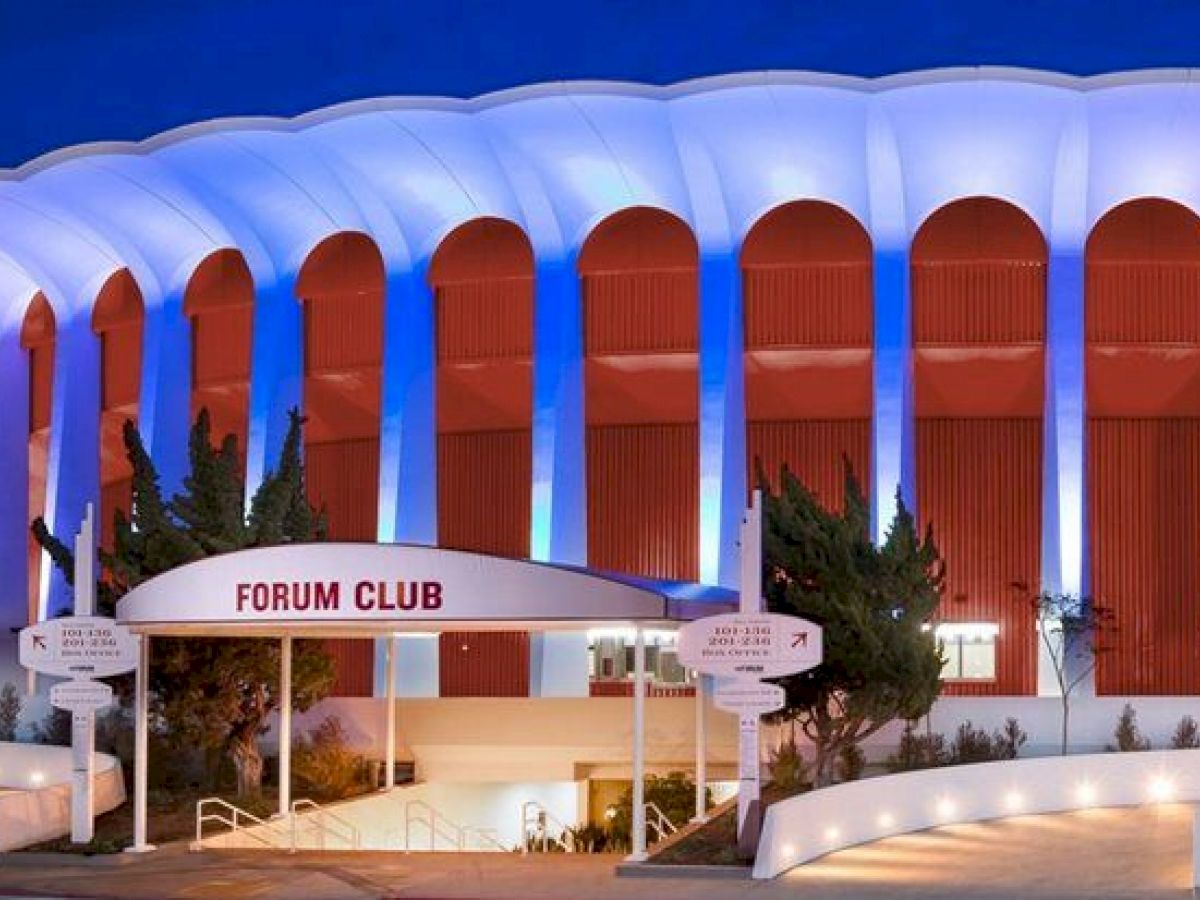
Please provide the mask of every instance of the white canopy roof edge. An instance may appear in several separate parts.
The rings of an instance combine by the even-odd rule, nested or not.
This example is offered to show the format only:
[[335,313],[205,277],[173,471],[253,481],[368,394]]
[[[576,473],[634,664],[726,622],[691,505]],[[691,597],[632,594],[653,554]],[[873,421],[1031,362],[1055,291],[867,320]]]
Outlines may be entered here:
[[322,543],[255,549],[214,556],[164,573],[134,588],[118,602],[117,620],[136,632],[157,635],[263,636],[282,635],[324,637],[437,631],[443,628],[559,630],[628,624],[674,624],[737,609],[737,592],[699,585],[643,579],[566,566],[415,545]]

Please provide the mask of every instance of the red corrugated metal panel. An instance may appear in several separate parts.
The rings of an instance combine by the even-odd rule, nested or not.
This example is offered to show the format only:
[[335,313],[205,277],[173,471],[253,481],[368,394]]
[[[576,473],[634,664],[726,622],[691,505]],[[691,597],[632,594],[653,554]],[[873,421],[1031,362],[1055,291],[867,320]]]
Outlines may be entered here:
[[649,576],[694,581],[698,576],[698,428],[693,424],[589,427],[587,435],[588,495],[588,560],[592,567]]
[[1097,668],[1097,692],[1104,695],[1182,695],[1200,693],[1200,663],[1197,636],[1200,632],[1200,554],[1200,419],[1094,419],[1089,422],[1089,464],[1091,591],[1099,602],[1113,609],[1115,632],[1104,640]]
[[917,423],[917,504],[922,522],[932,522],[935,540],[946,563],[945,593],[938,616],[943,621],[999,623],[995,683],[948,685],[948,694],[1032,694],[1036,687],[1036,637],[1025,595],[1011,587],[1015,581],[1036,589],[1040,582],[1042,447],[1042,424],[1040,419],[919,419]]
[[748,484],[752,488],[757,486],[759,461],[773,485],[777,488],[781,467],[785,464],[827,507],[840,508],[843,500],[845,479],[843,457],[847,457],[865,494],[869,492],[870,458],[870,422],[867,418],[842,420],[768,421],[747,423]]
[[100,546],[109,550],[113,549],[114,529],[114,515],[116,510],[122,510],[128,518],[131,509],[132,489],[132,478],[102,485],[100,493],[100,500],[98,513],[101,533]]
[[55,350],[54,341],[50,341],[31,348],[29,352],[29,429],[31,433],[47,428],[50,424],[52,404],[53,373]]
[[743,274],[745,338],[747,348],[819,346],[823,347],[870,346],[872,341],[872,278],[870,262],[859,262],[747,268]]
[[[589,682],[589,697],[633,697],[634,693],[632,680],[606,680],[596,679]],[[645,693],[646,697],[695,697],[695,688],[691,685],[676,685],[648,684]]]
[[694,352],[698,347],[697,276],[694,270],[601,273],[586,275],[583,281],[586,351],[590,355],[661,352]]
[[1184,262],[1137,262],[1092,260],[1087,267],[1086,333],[1088,341],[1107,344],[1136,343],[1194,344],[1200,342],[1200,261]]
[[439,286],[436,291],[438,360],[443,362],[530,357],[532,350],[533,283],[531,278],[511,278],[484,282],[462,282]]
[[366,639],[326,639],[321,641],[322,648],[332,657],[336,673],[335,681],[330,694],[335,697],[372,697],[374,690],[374,641]]
[[312,444],[305,447],[307,490],[312,503],[326,512],[330,540],[375,542],[377,536],[377,508],[379,460],[377,440],[353,440],[330,443]]
[[916,344],[985,344],[1041,342],[1044,338],[1046,266],[1040,261],[913,262],[912,271],[912,295],[921,299],[913,304],[913,339]]
[[101,401],[103,409],[109,410],[136,405],[140,395],[142,324],[140,319],[131,323],[123,323],[103,331],[101,335],[101,348],[102,382]]
[[438,542],[440,546],[512,557],[528,557],[529,546],[531,493],[531,432],[519,431],[440,434],[438,438]]
[[305,368],[307,373],[333,372],[381,366],[383,335],[382,321],[383,293],[337,296],[305,301]]
[[193,349],[193,387],[247,383],[250,375],[251,343],[253,308],[249,306],[220,306],[203,310],[192,319]]
[[529,662],[529,636],[523,632],[445,632],[440,635],[439,694],[443,697],[523,697],[528,695],[530,675]]

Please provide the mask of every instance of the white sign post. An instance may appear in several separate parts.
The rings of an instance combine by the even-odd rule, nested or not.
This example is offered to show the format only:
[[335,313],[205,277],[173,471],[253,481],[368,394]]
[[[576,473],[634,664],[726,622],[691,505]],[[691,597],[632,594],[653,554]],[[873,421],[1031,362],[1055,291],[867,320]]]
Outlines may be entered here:
[[684,625],[679,631],[677,648],[679,662],[702,673],[727,677],[718,687],[714,700],[718,707],[739,715],[739,742],[738,843],[743,855],[751,855],[758,841],[761,824],[760,745],[760,715],[783,708],[786,694],[780,686],[763,683],[761,679],[799,673],[815,667],[822,661],[822,628],[802,618],[762,612],[762,492],[756,491],[741,524],[740,613],[707,617]]
[[93,679],[127,672],[136,667],[138,656],[136,640],[126,628],[109,619],[95,616],[94,539],[93,507],[89,503],[81,529],[75,540],[74,616],[46,621],[23,629],[19,637],[19,660],[22,665],[34,671],[72,679],[52,686],[50,697],[52,705],[72,713],[72,743],[71,840],[75,843],[89,843],[94,835],[94,723],[96,710],[112,704],[112,691],[109,686]]

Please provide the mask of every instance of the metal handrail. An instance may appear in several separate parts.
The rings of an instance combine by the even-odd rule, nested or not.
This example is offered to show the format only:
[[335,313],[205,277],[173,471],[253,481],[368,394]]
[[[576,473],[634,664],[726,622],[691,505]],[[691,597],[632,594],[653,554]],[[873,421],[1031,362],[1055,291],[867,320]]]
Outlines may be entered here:
[[[291,840],[291,851],[295,852],[297,845],[297,825],[299,818],[298,811],[302,808],[308,808],[316,811],[318,815],[319,837],[319,850],[326,850],[325,837],[328,832],[336,837],[345,839],[353,850],[361,850],[361,834],[359,828],[348,820],[328,810],[310,799],[302,798],[293,801],[290,808]],[[344,835],[338,834],[325,823],[327,819],[345,827],[348,833]]]
[[[268,821],[260,818],[218,797],[207,797],[196,802],[196,837],[192,848],[198,851],[203,847],[203,827],[206,822],[216,822],[224,825],[234,833],[242,832],[270,848],[279,846],[254,831],[247,830],[242,820],[246,820],[254,826],[258,826],[269,831],[278,828],[278,823]],[[231,817],[217,813],[205,813],[206,807],[215,806],[232,813]]]
[[[529,838],[532,830],[535,841],[540,839],[543,853],[547,851],[549,843],[552,841],[566,852],[574,852],[574,838],[569,829],[548,811],[544,805],[537,801],[527,801],[521,805],[521,853],[528,853]],[[557,827],[560,833],[558,837],[551,837],[547,826],[552,824]]]
[[654,802],[645,802],[647,826],[655,831],[657,835],[655,843],[661,841],[677,832],[678,828],[661,810]]
[[425,826],[429,832],[429,851],[437,851],[439,839],[448,842],[453,850],[460,852],[467,850],[473,835],[482,849],[492,849],[502,852],[508,851],[496,838],[494,829],[475,826],[463,826],[449,819],[435,807],[422,800],[410,800],[405,803],[405,852],[412,852],[412,827],[414,823]]

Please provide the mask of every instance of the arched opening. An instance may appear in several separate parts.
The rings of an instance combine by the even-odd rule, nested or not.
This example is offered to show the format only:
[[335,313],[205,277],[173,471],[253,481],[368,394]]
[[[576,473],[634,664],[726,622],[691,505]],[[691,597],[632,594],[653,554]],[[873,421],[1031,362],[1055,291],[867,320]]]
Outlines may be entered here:
[[[677,218],[660,210],[641,207],[620,211],[601,222],[588,237],[579,256],[584,321],[588,558],[590,567],[669,579],[697,581],[699,565],[698,335],[698,247],[689,227]],[[596,636],[591,648],[592,695],[628,694],[632,648],[619,636]],[[654,695],[691,690],[671,644],[646,648]]]
[[[529,556],[532,466],[531,451],[533,307],[534,263],[532,249],[524,233],[511,222],[487,217],[462,225],[445,238],[431,260],[428,278],[435,295],[437,348],[438,536],[439,546],[513,557]],[[523,632],[444,632],[440,639],[439,696],[526,696],[529,688],[529,636]]]
[[[331,540],[374,542],[377,538],[380,408],[385,278],[382,258],[375,244],[364,234],[348,232],[330,236],[311,251],[300,271],[295,290],[303,305],[305,450],[307,487],[311,502],[325,510]],[[372,696],[374,684],[373,641],[341,638],[324,642],[337,663],[336,696]]]
[[947,567],[939,629],[949,661],[943,674],[951,694],[1032,694],[1037,688],[1037,638],[1022,590],[1037,591],[1041,582],[1042,447],[1047,249],[1037,225],[1016,207],[992,198],[970,198],[952,203],[929,216],[914,238],[911,257],[917,469],[917,507],[923,522],[930,522]]
[[254,290],[251,274],[242,255],[236,250],[227,249],[213,252],[201,262],[188,282],[184,298],[184,312],[191,322],[192,356],[191,413],[193,420],[202,408],[209,411],[213,440],[219,443],[228,434],[236,435],[243,462],[247,434]]
[[[45,514],[49,439],[52,414],[53,380],[55,357],[56,323],[54,313],[46,297],[38,292],[31,301],[22,324],[20,342],[28,357],[28,517],[30,521]],[[40,589],[40,547],[30,534],[28,540],[28,622],[36,622],[38,618],[38,601]]]
[[1097,661],[1098,694],[1173,695],[1196,693],[1200,686],[1200,661],[1195,650],[1200,614],[1196,599],[1200,583],[1200,563],[1195,550],[1200,537],[1200,217],[1182,206],[1162,199],[1139,199],[1110,210],[1095,226],[1087,242],[1085,315],[1088,427],[1088,470],[1091,594],[1115,612],[1115,627]]
[[132,472],[124,445],[123,430],[126,421],[137,421],[141,379],[144,308],[141,292],[129,271],[123,269],[111,275],[101,290],[93,307],[92,326],[100,341],[101,374],[100,389],[100,489],[99,517],[102,548],[112,548],[114,514],[118,509],[129,515],[131,500]]
[[686,224],[662,211],[637,207],[617,213],[600,224],[587,239],[579,258],[584,315],[588,491],[588,559],[592,567],[656,577],[689,580],[698,578],[698,310],[698,250]]
[[801,200],[781,206],[764,215],[748,232],[740,256],[743,283],[748,484],[757,484],[759,465],[774,485],[784,464],[827,504],[840,505],[843,497],[844,459],[848,460],[865,492],[869,487],[873,328],[872,251],[869,236],[853,216],[833,204]]

